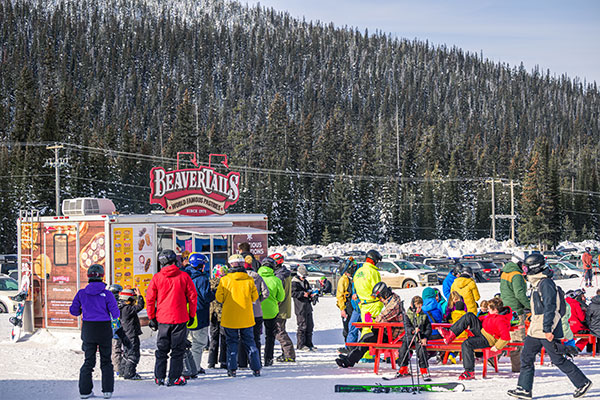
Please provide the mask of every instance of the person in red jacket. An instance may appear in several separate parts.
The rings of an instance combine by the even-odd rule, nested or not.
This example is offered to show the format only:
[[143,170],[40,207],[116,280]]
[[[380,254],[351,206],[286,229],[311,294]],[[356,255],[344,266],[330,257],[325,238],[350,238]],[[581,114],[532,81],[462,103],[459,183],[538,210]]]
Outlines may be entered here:
[[453,340],[465,330],[469,329],[473,336],[466,339],[462,344],[462,349],[463,365],[465,370],[459,377],[460,380],[468,380],[475,379],[474,369],[475,363],[475,349],[480,349],[490,347],[493,352],[497,352],[501,350],[510,342],[510,330],[512,315],[512,311],[509,307],[505,307],[500,299],[494,298],[488,301],[488,314],[481,322],[473,313],[469,312],[464,315],[448,329],[441,328],[440,332],[446,344],[450,344]]
[[576,290],[567,292],[566,301],[569,305],[571,309],[571,316],[569,319],[569,323],[571,330],[574,334],[576,333],[589,332],[589,330],[586,318],[586,310],[582,306],[582,301],[585,305],[585,293],[581,288]]
[[186,339],[188,334],[187,325],[188,321],[193,321],[196,314],[197,302],[197,292],[190,276],[178,268],[176,264],[177,256],[172,250],[163,250],[159,255],[159,261],[161,269],[153,278],[147,289],[147,313],[150,321],[149,325],[151,329],[158,330],[155,367],[154,371],[156,384],[160,386],[165,384],[168,357],[170,352],[171,361],[167,386],[179,386],[187,384],[185,378],[181,376],[183,369],[183,358],[186,348]]
[[592,276],[593,278],[592,270],[592,266],[593,260],[590,247],[586,247],[584,253],[583,253],[581,258],[583,263],[584,275],[586,287],[592,287]]

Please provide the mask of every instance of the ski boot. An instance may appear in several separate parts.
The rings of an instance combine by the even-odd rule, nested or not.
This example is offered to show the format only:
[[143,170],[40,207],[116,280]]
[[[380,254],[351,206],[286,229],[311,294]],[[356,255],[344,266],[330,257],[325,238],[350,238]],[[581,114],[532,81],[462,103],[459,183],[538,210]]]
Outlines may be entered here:
[[456,357],[456,353],[452,352],[450,352],[448,356],[448,361],[452,364],[456,364],[457,362]]
[[420,368],[419,371],[422,377],[424,382],[430,382],[431,380],[430,374],[429,373],[428,368]]
[[450,329],[440,328],[439,331],[440,333],[443,338],[445,344],[451,344],[456,337],[456,336]]
[[400,367],[396,374],[396,377],[402,377],[409,376],[410,374],[408,367],[409,366],[403,366],[401,367]]
[[473,371],[464,371],[459,377],[458,379],[461,380],[471,380],[475,379],[475,375]]
[[341,354],[335,361],[338,366],[342,368],[346,368],[354,366],[353,365],[352,366],[346,355]]
[[515,398],[527,400],[532,399],[532,395],[531,391],[528,391],[523,388],[519,386],[515,389],[508,390],[507,393],[510,396]]
[[182,376],[180,376],[180,377],[174,380],[173,379],[169,379],[166,386],[182,386],[187,384],[187,383],[186,379]]
[[588,380],[584,385],[579,388],[577,388],[573,394],[574,399],[575,398],[578,398],[583,397],[592,385],[592,381]]

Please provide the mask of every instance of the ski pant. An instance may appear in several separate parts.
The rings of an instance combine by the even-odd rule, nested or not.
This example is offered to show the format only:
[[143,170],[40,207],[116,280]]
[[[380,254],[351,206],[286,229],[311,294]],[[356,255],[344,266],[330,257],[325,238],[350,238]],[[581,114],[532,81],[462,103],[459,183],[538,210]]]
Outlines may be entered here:
[[[369,349],[366,345],[365,347],[353,347],[349,354],[347,356],[348,361],[351,367],[358,362]],[[361,338],[361,342],[370,343],[376,343],[377,341],[378,333],[379,329],[375,329],[372,331],[367,333]],[[388,342],[386,333],[383,336],[383,342],[386,343]]]
[[412,346],[414,346],[420,368],[428,368],[428,361],[427,353],[425,349],[422,345],[418,337],[413,339],[413,335],[405,334],[402,340],[402,345],[398,353],[399,365],[401,367],[407,366],[409,363],[410,355],[409,351],[410,351],[409,345],[412,341]]
[[275,335],[276,340],[281,344],[282,353],[285,358],[295,359],[296,357],[295,351],[293,343],[288,334],[286,330],[286,319],[282,318],[278,315],[275,322],[276,326]]
[[132,348],[126,349],[123,355],[120,367],[120,372],[121,376],[125,379],[131,379],[137,373],[136,369],[140,359],[140,341],[138,336],[128,337],[132,344]]
[[249,359],[251,369],[254,371],[260,370],[261,366],[260,357],[254,341],[253,327],[238,329],[224,328],[227,342],[227,362],[228,370],[236,370],[238,366],[238,362],[237,358],[238,354],[238,347],[241,340]]
[[469,312],[464,315],[449,328],[457,337],[465,330],[469,329],[474,336],[468,338],[461,344],[463,364],[465,371],[473,372],[475,364],[475,350],[483,348],[490,347],[489,342],[481,332],[482,324],[480,320],[471,312]]
[[224,329],[220,326],[220,322],[216,317],[211,319],[209,328],[210,336],[209,349],[208,366],[214,366],[218,363],[223,364],[223,365],[227,363],[226,349],[226,341]]
[[528,391],[532,390],[535,372],[534,363],[535,365],[536,356],[544,346],[546,352],[550,357],[552,363],[562,371],[569,379],[576,388],[582,387],[588,380],[579,368],[571,361],[566,358],[558,346],[563,346],[558,339],[551,342],[545,339],[534,338],[526,336],[521,354],[521,370],[517,385]]
[[119,376],[120,374],[120,366],[123,358],[122,343],[121,339],[113,337],[112,342],[112,355],[111,357],[114,370]]
[[297,320],[297,350],[305,346],[310,348],[314,346],[312,342],[313,328],[314,330],[313,314],[311,310],[307,312],[299,313],[296,314]]
[[183,368],[183,357],[186,350],[187,326],[187,322],[177,324],[165,324],[159,323],[157,339],[157,349],[155,353],[156,358],[154,372],[156,378],[165,379],[167,372],[167,361],[170,355],[169,380],[176,380],[181,376]]
[[112,337],[113,335],[111,321],[83,321],[81,334],[82,342],[82,347],[85,357],[84,363],[80,369],[79,380],[79,390],[80,394],[85,395],[91,393],[93,388],[92,373],[96,363],[96,353],[99,349],[100,355],[100,367],[102,374],[102,392],[114,392],[114,374],[113,365],[111,361]]
[[[525,320],[525,315],[519,315],[519,326],[522,326],[517,330],[510,332],[511,342],[516,343],[522,343],[526,336],[526,330],[524,326]],[[510,352],[511,368],[513,372],[520,372],[521,366],[521,354],[522,346],[517,346],[515,350]]]
[[346,314],[346,318],[342,318],[343,331],[342,332],[344,340],[345,343],[347,340],[348,335],[350,327],[350,321],[353,311],[353,309],[350,301],[347,301],[346,304],[345,310]]
[[358,310],[353,310],[353,311],[350,317],[349,326],[349,331],[345,342],[352,343],[358,342],[359,337],[361,333],[361,330],[353,325],[354,322],[360,322],[361,320],[361,312]]
[[[261,337],[262,333],[263,317],[254,317],[255,323],[253,330],[253,334],[254,340],[258,353],[259,360],[261,357]],[[246,368],[248,365],[248,358],[247,354],[244,350],[241,339],[238,348],[238,363],[240,368]]]
[[585,283],[590,285],[592,284],[593,276],[592,268],[590,266],[590,268],[584,270]]
[[188,338],[191,342],[191,352],[193,356],[194,361],[198,369],[201,368],[202,357],[204,349],[208,343],[208,338],[209,326],[202,328],[194,330],[189,330]]
[[273,360],[275,340],[276,324],[276,318],[271,319],[263,319],[265,330],[265,340],[264,359],[265,363]]

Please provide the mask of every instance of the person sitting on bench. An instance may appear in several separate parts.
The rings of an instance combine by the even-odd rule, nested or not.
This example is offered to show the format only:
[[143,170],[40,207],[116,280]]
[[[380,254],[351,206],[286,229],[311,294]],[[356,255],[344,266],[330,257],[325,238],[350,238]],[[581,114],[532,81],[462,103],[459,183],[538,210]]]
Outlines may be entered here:
[[[375,319],[374,323],[397,322],[403,322],[403,309],[400,297],[396,294],[383,282],[378,282],[373,288],[371,296],[382,302],[384,307],[379,315]],[[347,368],[355,365],[369,349],[368,346],[355,347],[348,355],[342,354],[335,360],[338,366],[342,368]],[[376,343],[378,336],[378,328],[365,334],[359,341],[369,343]],[[392,339],[397,337],[404,331],[399,327],[392,328]],[[383,334],[383,340],[387,342],[387,335]]]
[[471,312],[466,313],[448,329],[441,328],[440,332],[446,344],[450,344],[453,340],[465,330],[469,329],[474,336],[468,338],[461,344],[463,365],[465,371],[459,376],[459,380],[468,380],[475,379],[474,369],[475,361],[475,350],[490,347],[493,352],[499,351],[510,342],[510,331],[512,315],[512,311],[509,307],[505,307],[500,299],[494,298],[488,301],[488,310],[489,314],[481,321]]
[[422,310],[423,300],[420,296],[414,296],[411,302],[411,305],[405,314],[404,321],[405,335],[403,338],[402,347],[400,348],[398,357],[400,367],[397,376],[403,376],[410,375],[408,366],[410,357],[409,353],[411,345],[414,345],[416,355],[419,363],[420,373],[423,377],[428,375],[428,365],[427,361],[428,357],[425,348],[427,341],[431,336],[432,332],[432,326],[427,314]]

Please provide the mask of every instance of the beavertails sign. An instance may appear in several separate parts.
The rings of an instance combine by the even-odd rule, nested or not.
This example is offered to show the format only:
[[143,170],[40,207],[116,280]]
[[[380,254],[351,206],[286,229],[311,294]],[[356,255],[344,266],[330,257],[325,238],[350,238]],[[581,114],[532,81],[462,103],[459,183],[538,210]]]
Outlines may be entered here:
[[[217,172],[211,166],[211,160],[213,156],[220,156],[225,158],[221,163],[228,169],[227,156],[219,154],[210,154],[208,167],[204,166],[198,166],[195,153],[177,153],[177,170],[167,171],[161,167],[155,167],[150,171],[151,185],[150,203],[163,205],[167,214],[202,215],[225,214],[226,209],[238,201],[240,192],[239,188],[240,176],[239,172],[230,172],[226,175]],[[179,169],[179,157],[183,154],[193,155],[191,162],[197,167],[190,169]]]

